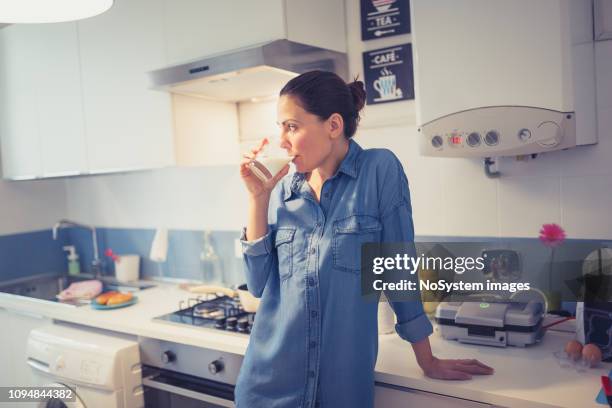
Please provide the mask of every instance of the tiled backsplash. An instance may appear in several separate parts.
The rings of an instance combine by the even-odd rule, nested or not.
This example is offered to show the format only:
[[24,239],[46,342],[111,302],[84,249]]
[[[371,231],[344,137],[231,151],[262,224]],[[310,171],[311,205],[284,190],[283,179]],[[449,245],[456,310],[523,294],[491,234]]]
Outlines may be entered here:
[[68,240],[67,237],[60,237],[56,242],[52,238],[52,234],[51,230],[44,230],[32,232],[22,233],[0,236],[0,281],[10,280],[33,275],[48,273],[64,273],[67,269],[66,257],[62,254],[62,246],[67,244]]
[[[242,259],[234,256],[234,242],[239,236],[239,232],[223,231],[212,231],[210,240],[219,261],[217,265],[200,261],[200,256],[202,252],[204,240],[204,232],[188,230],[169,230],[168,235],[168,252],[166,262],[160,263],[153,262],[149,258],[150,249],[155,233],[154,229],[133,229],[99,228],[97,231],[100,256],[103,260],[104,274],[114,275],[114,265],[111,259],[103,254],[109,248],[116,254],[136,254],[141,256],[140,274],[143,279],[159,277],[184,279],[229,285],[244,283],[242,268]],[[74,244],[80,257],[81,271],[89,271],[93,255],[90,231],[72,228],[64,232],[68,236],[68,240]]]
[[[103,260],[104,274],[114,275],[114,265],[112,260],[104,255],[105,250],[112,249],[115,254],[136,254],[141,256],[140,276],[145,279],[160,277],[182,279],[222,284],[229,286],[245,282],[242,259],[235,256],[235,241],[239,236],[239,231],[211,231],[210,242],[218,258],[217,264],[204,262],[200,259],[204,245],[204,231],[184,230],[169,230],[167,262],[157,263],[149,259],[151,244],[155,233],[155,229],[135,229],[99,228],[97,232],[100,256]],[[90,271],[93,256],[92,234],[87,230],[75,228],[61,229],[57,241],[53,241],[49,230],[0,237],[0,270],[6,271],[0,279],[9,279],[42,273],[64,273],[67,269],[66,253],[62,253],[62,245],[76,245],[82,272]],[[416,242],[463,242],[482,243],[482,249],[510,249],[518,252],[521,260],[521,267],[524,275],[546,277],[550,260],[550,250],[536,238],[453,237],[425,236],[416,236]],[[563,289],[563,280],[580,277],[582,271],[582,262],[589,253],[601,247],[612,247],[612,241],[567,239],[555,252],[555,279]],[[540,287],[547,287],[544,280]],[[464,254],[469,257],[480,254]]]

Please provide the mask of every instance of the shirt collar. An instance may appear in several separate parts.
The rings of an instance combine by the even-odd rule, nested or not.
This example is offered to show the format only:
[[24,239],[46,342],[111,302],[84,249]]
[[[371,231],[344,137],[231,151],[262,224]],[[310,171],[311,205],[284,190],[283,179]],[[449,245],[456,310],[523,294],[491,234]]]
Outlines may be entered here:
[[[342,161],[336,173],[336,175],[341,172],[353,178],[357,178],[357,160],[359,153],[363,150],[354,140],[350,139],[348,152]],[[286,201],[290,199],[293,193],[297,194],[298,193],[305,178],[305,174],[296,172],[291,179],[288,186],[285,186],[284,201]]]

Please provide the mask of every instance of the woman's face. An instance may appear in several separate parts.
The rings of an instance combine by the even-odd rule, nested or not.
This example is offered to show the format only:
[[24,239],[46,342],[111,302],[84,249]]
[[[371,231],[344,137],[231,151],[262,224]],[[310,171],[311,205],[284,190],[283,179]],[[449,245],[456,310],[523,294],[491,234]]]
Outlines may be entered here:
[[317,116],[306,111],[296,102],[296,98],[288,95],[282,95],[279,100],[277,110],[277,122],[280,128],[280,138],[281,142],[280,147],[286,150],[289,155],[296,156],[294,162],[297,171],[303,173],[310,172],[319,167],[329,155],[332,149],[332,139],[327,121],[321,119]]

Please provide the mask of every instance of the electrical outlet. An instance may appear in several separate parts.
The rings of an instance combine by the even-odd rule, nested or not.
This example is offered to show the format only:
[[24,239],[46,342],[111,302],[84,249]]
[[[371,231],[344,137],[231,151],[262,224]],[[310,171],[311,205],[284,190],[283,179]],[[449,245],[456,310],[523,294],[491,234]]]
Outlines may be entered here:
[[234,241],[234,245],[235,257],[237,258],[241,258],[243,257],[243,253],[242,246],[240,239],[235,239]]

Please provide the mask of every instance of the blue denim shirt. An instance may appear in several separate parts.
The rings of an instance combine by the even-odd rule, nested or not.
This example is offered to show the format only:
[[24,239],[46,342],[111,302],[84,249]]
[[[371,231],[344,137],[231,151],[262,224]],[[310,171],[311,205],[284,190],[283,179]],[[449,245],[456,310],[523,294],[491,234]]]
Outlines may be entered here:
[[[377,303],[364,300],[361,295],[360,264],[361,244],[367,242],[386,242],[413,241],[414,235],[408,182],[400,162],[392,152],[386,149],[363,149],[351,139],[348,152],[335,175],[322,185],[320,202],[316,201],[303,173],[288,174],[273,190],[269,207],[269,229],[267,235],[253,241],[245,241],[245,230],[242,239],[247,283],[250,291],[261,300],[235,390],[237,408],[304,408],[308,407],[341,408],[373,407],[374,371],[378,350]],[[396,331],[405,341],[416,342],[432,334],[432,325],[424,314],[421,302],[391,302],[397,317]]]

